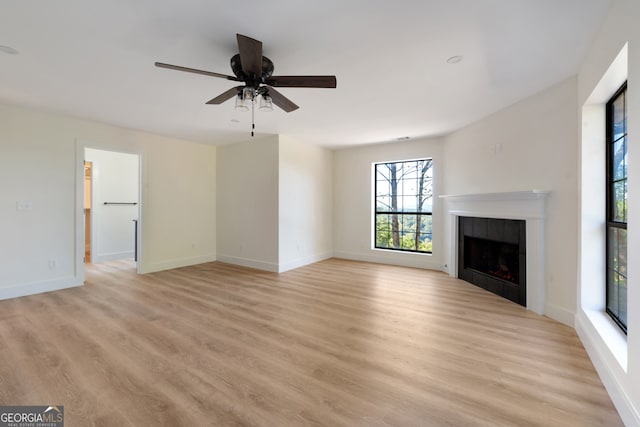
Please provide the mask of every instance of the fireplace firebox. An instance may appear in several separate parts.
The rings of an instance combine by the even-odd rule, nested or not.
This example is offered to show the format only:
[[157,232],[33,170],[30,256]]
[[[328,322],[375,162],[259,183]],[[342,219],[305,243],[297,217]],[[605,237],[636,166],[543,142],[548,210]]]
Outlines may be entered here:
[[526,225],[524,220],[501,219],[469,217],[459,217],[458,232],[458,277],[480,287],[526,307]]

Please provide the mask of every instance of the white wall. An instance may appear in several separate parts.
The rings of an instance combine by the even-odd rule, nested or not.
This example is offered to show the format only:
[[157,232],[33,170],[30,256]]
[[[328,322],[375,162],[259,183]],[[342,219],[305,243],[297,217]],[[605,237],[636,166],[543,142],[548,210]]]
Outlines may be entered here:
[[[444,236],[442,202],[437,198],[441,193],[444,171],[447,167],[442,154],[442,145],[440,139],[431,139],[397,143],[384,144],[338,150],[334,152],[334,176],[333,180],[334,202],[333,233],[334,255],[341,258],[393,264],[432,269],[442,269],[445,255],[443,243]],[[433,254],[429,255],[377,249],[373,249],[373,186],[372,164],[377,162],[406,160],[433,157]]]
[[[2,191],[0,208],[0,299],[82,284],[84,267],[81,262],[83,249],[82,195],[84,180],[82,163],[84,147],[136,153],[142,155],[142,236],[144,243],[140,265],[142,273],[215,259],[215,147],[150,134],[68,117],[0,104],[0,184]],[[18,211],[17,202],[32,208]]]
[[[576,329],[617,408],[627,426],[640,426],[640,288],[640,266],[632,261],[640,257],[640,230],[636,223],[640,218],[640,164],[640,149],[637,144],[640,133],[640,28],[640,4],[635,0],[614,0],[611,10],[578,75],[578,104],[583,113],[582,120],[581,152],[582,164],[582,205],[585,209],[575,218],[582,225],[582,234],[577,248],[580,258],[579,294],[576,300],[580,303],[576,320]],[[603,269],[602,262],[594,263],[593,252],[602,254],[604,242],[602,231],[598,231],[598,222],[602,223],[603,218],[591,215],[587,210],[592,208],[589,193],[594,183],[590,170],[596,167],[594,157],[600,157],[604,168],[604,151],[597,148],[597,137],[603,130],[592,130],[594,117],[603,117],[601,105],[584,105],[595,97],[612,95],[620,81],[606,81],[610,76],[607,70],[626,43],[628,43],[628,89],[627,94],[629,129],[629,144],[628,159],[630,164],[628,182],[629,187],[628,266],[628,334],[625,339],[602,313],[603,298],[593,294],[593,278],[603,280],[603,271],[592,271],[593,266]],[[593,173],[603,178],[602,169]],[[602,282],[602,294],[604,294],[604,280]]]
[[[0,200],[0,281],[0,299],[22,294],[75,285],[74,278],[74,238],[75,234],[74,219],[75,212],[74,185],[74,136],[70,135],[68,141],[59,135],[64,132],[63,126],[53,118],[0,105],[0,185],[2,189]],[[17,211],[17,203],[29,206],[26,210]],[[54,262],[50,269],[50,261]]]
[[218,247],[217,259],[221,261],[276,272],[280,272],[328,258],[332,255],[332,153],[327,149],[285,136],[271,136],[236,144],[219,147],[217,167],[218,185]]
[[138,134],[134,141],[142,153],[142,214],[141,233],[143,238],[142,255],[142,273],[162,270],[212,261],[216,259],[216,147],[145,134]]
[[[573,326],[576,309],[577,263],[575,244],[578,238],[578,227],[575,220],[578,210],[578,162],[577,157],[578,141],[577,82],[574,77],[450,135],[436,139],[376,145],[334,151],[334,255],[345,258],[446,270],[443,264],[448,264],[449,244],[445,231],[449,229],[449,219],[438,195],[500,192],[539,189],[551,191],[547,206],[546,236],[546,315]],[[372,163],[384,161],[411,159],[421,157],[434,157],[434,250],[432,256],[402,253],[372,249]]]
[[333,155],[330,150],[282,135],[279,139],[279,271],[284,271],[332,257],[333,251],[333,235],[332,220],[333,212],[332,161]]
[[271,271],[278,271],[279,239],[278,225],[279,141],[277,135],[224,146],[218,148],[217,169],[218,192],[217,197],[217,259],[221,261]]
[[[138,220],[139,184],[139,157],[133,154],[91,149],[85,149],[85,160],[92,162],[92,199],[91,220],[92,229],[91,238],[91,262],[96,263],[118,259],[133,258],[135,251],[135,230],[133,220]],[[136,205],[105,205],[104,202],[136,203]]]
[[577,179],[578,175],[577,86],[576,78],[571,78],[563,82],[456,132],[444,138],[444,155],[446,160],[444,170],[445,194],[489,193],[538,189],[551,191],[547,204],[546,237],[546,297],[545,314],[560,321],[573,326],[576,309],[576,281],[577,259],[574,247],[578,237],[576,218],[578,210]]

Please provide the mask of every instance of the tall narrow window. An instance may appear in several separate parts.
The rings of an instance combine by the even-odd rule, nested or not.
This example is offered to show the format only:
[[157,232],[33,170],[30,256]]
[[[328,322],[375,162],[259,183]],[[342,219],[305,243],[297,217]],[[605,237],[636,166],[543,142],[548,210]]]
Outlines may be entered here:
[[416,160],[375,164],[375,213],[374,217],[375,225],[375,248],[427,253],[432,253],[432,159]]
[[607,188],[606,236],[607,242],[606,254],[607,270],[606,297],[606,311],[626,334],[627,326],[627,226],[627,202],[628,198],[627,179],[628,168],[627,153],[628,142],[627,131],[627,112],[626,91],[627,87],[626,82],[608,102],[606,107],[607,133]]

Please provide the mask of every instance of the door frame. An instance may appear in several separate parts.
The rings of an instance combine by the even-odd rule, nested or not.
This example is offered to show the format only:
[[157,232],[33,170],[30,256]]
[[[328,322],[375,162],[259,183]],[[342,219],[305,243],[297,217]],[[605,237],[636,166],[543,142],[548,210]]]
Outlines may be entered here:
[[[83,207],[85,227],[84,226],[85,236],[85,251],[83,257],[83,261],[86,265],[87,261],[86,258],[87,230],[89,233],[89,255],[91,260],[94,249],[94,244],[93,215],[93,191],[94,193],[93,185],[94,187],[93,178],[93,162],[84,160],[83,162],[85,169],[85,190],[83,194]],[[89,181],[89,190],[88,192],[91,198],[91,202],[89,208],[89,214],[87,219],[87,211],[86,207],[87,185],[86,171],[87,163],[91,164],[90,176]],[[87,229],[86,223],[88,219],[89,223],[89,227]]]
[[76,139],[75,144],[75,184],[76,188],[75,207],[75,266],[74,264],[75,275],[81,283],[84,283],[85,277],[84,248],[85,241],[84,218],[84,172],[85,148],[137,155],[138,157],[138,199],[137,248],[138,260],[136,263],[136,271],[139,275],[143,269],[144,239],[143,226],[144,199],[142,190],[143,186],[142,180],[143,178],[143,154],[138,150],[123,146],[119,144],[90,142]]

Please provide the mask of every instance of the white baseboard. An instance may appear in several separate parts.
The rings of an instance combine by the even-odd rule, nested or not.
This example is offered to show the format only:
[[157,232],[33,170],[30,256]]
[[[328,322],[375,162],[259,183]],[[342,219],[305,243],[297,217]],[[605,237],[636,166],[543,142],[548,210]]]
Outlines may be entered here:
[[429,255],[423,254],[405,253],[403,252],[395,253],[391,251],[373,251],[372,249],[371,253],[357,253],[340,251],[334,252],[333,256],[337,258],[385,264],[395,265],[418,268],[441,271],[446,272],[441,262],[433,259]]
[[221,254],[217,254],[217,261],[240,266],[262,270],[277,273],[279,272],[279,267],[277,263],[261,261],[238,257]]
[[583,311],[580,309],[576,317],[576,331],[613,403],[626,427],[640,427],[640,408],[635,408],[633,402],[629,397],[622,382],[619,377],[628,375],[620,366],[611,352],[600,336],[597,330]]
[[320,254],[306,257],[297,259],[284,263],[279,263],[279,272],[283,272],[302,267],[306,265],[312,264],[318,262],[331,258],[334,255],[330,252]]
[[173,259],[155,263],[141,263],[140,270],[140,274],[145,274],[160,271],[173,269],[215,261],[216,257],[215,253],[210,255],[207,255],[195,257]]
[[575,313],[572,312],[562,307],[547,303],[544,310],[544,315],[555,320],[573,328],[575,328]]
[[92,254],[92,263],[102,263],[115,260],[134,258],[135,254],[134,251],[122,252],[103,254]]
[[84,285],[81,281],[74,276],[67,277],[58,279],[14,285],[0,288],[0,300],[13,298],[60,290]]

